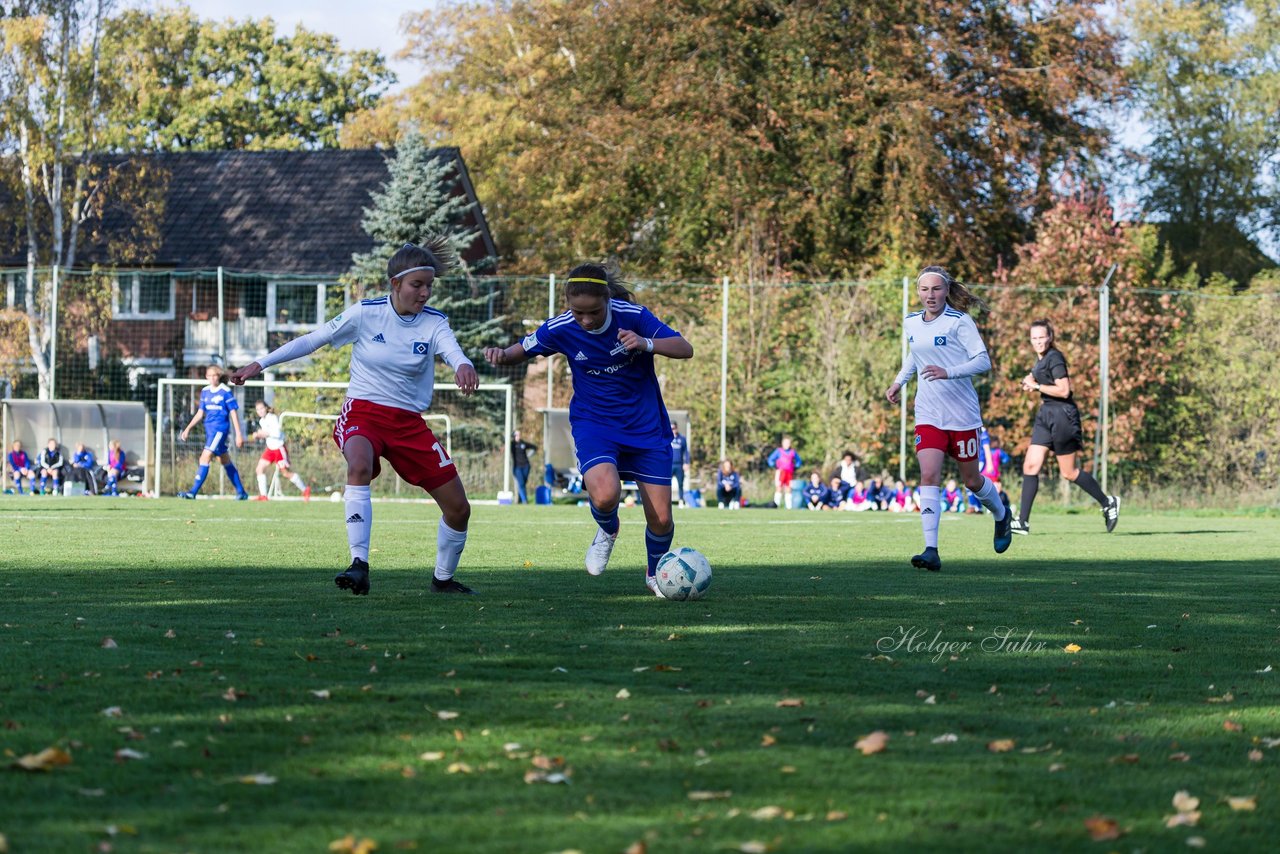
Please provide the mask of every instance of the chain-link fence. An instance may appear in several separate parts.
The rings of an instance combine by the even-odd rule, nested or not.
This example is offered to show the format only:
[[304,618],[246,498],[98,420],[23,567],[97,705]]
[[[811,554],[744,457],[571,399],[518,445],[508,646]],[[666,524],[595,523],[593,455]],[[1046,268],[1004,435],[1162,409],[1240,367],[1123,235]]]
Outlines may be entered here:
[[[1026,339],[1028,322],[1045,316],[1055,323],[1083,418],[1086,466],[1102,463],[1114,489],[1192,484],[1190,496],[1271,488],[1280,472],[1273,449],[1280,418],[1280,386],[1265,380],[1280,365],[1280,298],[1274,293],[1231,296],[1100,286],[1082,288],[973,286],[992,308],[978,319],[995,368],[976,382],[990,431],[1016,461],[1026,448],[1038,398],[1021,392],[1018,385],[1036,359]],[[792,436],[808,470],[828,473],[846,450],[856,454],[863,473],[914,476],[914,458],[904,440],[904,413],[882,397],[902,361],[902,311],[916,302],[908,284],[898,277],[838,283],[635,282],[636,298],[695,345],[694,359],[657,363],[667,405],[689,411],[695,485],[708,486],[721,457],[731,458],[760,499],[773,490],[764,461],[784,433]],[[336,276],[274,275],[268,272],[20,269],[1,271],[5,309],[0,315],[0,377],[5,397],[140,401],[155,413],[159,378],[200,378],[209,363],[232,367],[248,363],[360,298]],[[568,362],[561,356],[497,370],[483,365],[482,346],[510,344],[564,307],[563,289],[549,276],[460,279],[438,283],[432,304],[444,311],[485,381],[515,386],[515,424],[537,445],[542,431],[540,409],[567,406],[572,387]],[[502,483],[505,436],[501,408],[440,396],[439,410],[457,415],[453,440],[478,455],[467,473],[489,493]],[[297,453],[324,483],[341,481],[325,429],[295,421]],[[346,355],[324,351],[275,373],[276,379],[345,380]],[[293,411],[337,412],[341,393],[281,401]],[[198,452],[199,437],[190,437],[187,453]]]

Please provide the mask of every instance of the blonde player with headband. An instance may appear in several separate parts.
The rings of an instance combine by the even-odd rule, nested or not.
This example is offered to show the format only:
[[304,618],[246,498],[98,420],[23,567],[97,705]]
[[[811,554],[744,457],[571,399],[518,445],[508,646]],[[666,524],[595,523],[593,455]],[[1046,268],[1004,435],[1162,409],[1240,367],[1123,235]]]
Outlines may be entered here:
[[655,571],[658,561],[670,548],[674,534],[671,504],[672,451],[670,425],[654,366],[656,355],[676,359],[692,358],[693,346],[644,307],[635,304],[630,292],[618,281],[615,273],[598,264],[583,264],[571,270],[565,286],[568,309],[519,342],[505,348],[485,348],[485,358],[492,365],[514,365],[538,355],[565,354],[572,372],[574,392],[569,415],[578,464],[590,499],[591,511],[598,527],[584,561],[590,575],[600,575],[608,564],[620,527],[617,509],[621,495],[620,477],[635,480],[642,496],[647,526],[645,536],[647,556],[646,587],[657,596]]
[[470,594],[475,592],[453,578],[466,542],[470,506],[453,461],[420,416],[432,403],[435,360],[438,354],[455,372],[455,380],[463,395],[474,393],[480,380],[457,342],[445,315],[427,306],[436,276],[448,273],[459,263],[439,237],[422,245],[406,244],[387,261],[390,294],[353,305],[315,331],[294,340],[230,375],[237,386],[268,368],[309,354],[325,344],[337,347],[352,344],[350,385],[332,437],[347,461],[346,524],[352,565],[334,579],[338,587],[362,596],[370,591],[368,561],[372,514],[370,483],[381,472],[379,458],[385,458],[401,478],[426,490],[441,508],[432,592]]
[[899,403],[901,391],[913,374],[920,374],[915,399],[915,449],[920,470],[921,518],[925,543],[924,552],[912,557],[912,566],[938,572],[942,566],[938,550],[938,528],[941,509],[940,491],[942,470],[946,455],[956,459],[963,482],[992,513],[995,520],[994,550],[1001,554],[1011,545],[1011,514],[1006,500],[1001,499],[997,486],[980,473],[979,428],[983,425],[978,398],[969,377],[989,371],[991,361],[975,324],[967,311],[971,305],[984,309],[986,305],[940,266],[929,266],[917,277],[916,290],[924,309],[906,316],[904,326],[910,348],[909,356],[885,395],[891,403]]

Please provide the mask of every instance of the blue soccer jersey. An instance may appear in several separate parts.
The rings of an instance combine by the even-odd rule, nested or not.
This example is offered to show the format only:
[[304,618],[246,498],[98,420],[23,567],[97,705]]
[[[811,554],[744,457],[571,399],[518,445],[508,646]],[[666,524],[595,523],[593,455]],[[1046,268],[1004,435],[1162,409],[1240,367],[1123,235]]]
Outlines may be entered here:
[[219,434],[223,437],[228,436],[230,429],[230,413],[239,408],[233,392],[223,384],[216,387],[206,386],[201,393],[200,405],[204,413],[204,421],[206,436],[213,437]]
[[525,352],[531,356],[561,353],[567,357],[573,376],[574,392],[570,407],[570,419],[574,424],[597,426],[620,441],[638,447],[669,447],[671,437],[670,424],[654,368],[654,354],[627,350],[618,339],[619,330],[630,330],[641,336],[654,339],[672,337],[678,334],[644,307],[616,299],[610,300],[607,320],[599,330],[589,331],[582,328],[568,311],[548,321],[521,342]]

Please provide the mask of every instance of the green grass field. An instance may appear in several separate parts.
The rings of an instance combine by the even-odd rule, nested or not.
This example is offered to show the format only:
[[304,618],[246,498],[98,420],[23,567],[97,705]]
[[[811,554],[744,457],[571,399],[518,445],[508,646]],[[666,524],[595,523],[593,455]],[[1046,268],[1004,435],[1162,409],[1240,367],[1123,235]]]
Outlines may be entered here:
[[[916,516],[765,511],[678,511],[676,543],[703,549],[716,569],[708,599],[683,604],[652,599],[642,587],[642,515],[628,510],[610,571],[591,579],[580,566],[593,529],[585,508],[476,508],[459,578],[481,591],[477,598],[429,595],[438,511],[425,505],[375,505],[372,595],[358,598],[335,589],[331,577],[347,563],[341,504],[5,498],[0,506],[0,827],[10,851],[234,852],[354,850],[367,838],[382,851],[603,852],[904,850],[1183,850],[1198,839],[1213,851],[1271,850],[1280,833],[1280,524],[1275,516],[1126,515],[1109,536],[1097,514],[1037,514],[1035,532],[1001,557],[991,553],[989,517],[947,517],[942,528],[943,573],[910,569],[921,536]],[[31,772],[10,765],[51,746],[67,752],[71,763]],[[1178,790],[1200,799],[1195,824],[1166,827]],[[854,744],[877,730],[889,736],[884,750],[864,755]]]

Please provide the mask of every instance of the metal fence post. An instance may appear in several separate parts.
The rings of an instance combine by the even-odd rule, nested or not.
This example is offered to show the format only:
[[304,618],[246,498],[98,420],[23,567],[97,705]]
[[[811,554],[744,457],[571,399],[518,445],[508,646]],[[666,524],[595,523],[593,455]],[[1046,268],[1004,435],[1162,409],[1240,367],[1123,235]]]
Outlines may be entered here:
[[[900,392],[900,455],[899,480],[906,481],[907,430],[907,393],[904,387]],[[909,309],[909,278],[905,275],[902,280],[902,308],[901,317],[905,318]],[[903,323],[901,334],[901,364],[905,365],[908,355],[908,344],[905,323]]]
[[217,300],[218,322],[218,354],[221,366],[227,368],[225,303],[224,294],[224,268],[220,265],[217,269]]
[[729,276],[724,276],[722,280],[721,364],[720,369],[720,415],[719,460],[727,459],[727,375],[729,339],[728,335],[729,291]]
[[[547,409],[554,407],[553,388],[553,378],[554,356],[549,354],[546,358],[547,372]],[[555,289],[556,277],[554,273],[550,273],[548,280],[548,310],[547,317],[551,318],[556,316]],[[542,441],[546,442],[545,435]]]
[[57,359],[58,353],[57,333],[59,285],[59,266],[55,264],[52,268],[51,324],[51,342],[49,366],[49,400],[56,400]]
[[1105,494],[1107,489],[1108,477],[1108,435],[1109,407],[1109,309],[1110,299],[1109,284],[1118,266],[1113,263],[1099,292],[1099,341],[1100,409],[1099,426],[1100,450],[1096,465],[1099,483]]

